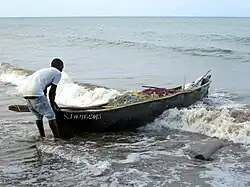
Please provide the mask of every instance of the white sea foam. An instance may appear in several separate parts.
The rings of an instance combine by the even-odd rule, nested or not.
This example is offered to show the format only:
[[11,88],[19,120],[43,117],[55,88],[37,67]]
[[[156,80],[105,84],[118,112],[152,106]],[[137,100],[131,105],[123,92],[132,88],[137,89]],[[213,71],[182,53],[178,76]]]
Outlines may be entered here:
[[103,103],[108,102],[109,99],[113,98],[118,95],[121,94],[119,91],[114,89],[96,88],[93,90],[89,90],[84,87],[77,84],[72,81],[66,73],[64,73],[62,77],[62,81],[59,83],[58,88],[57,101],[62,104],[68,105],[81,106],[85,106],[99,104]]
[[[159,130],[162,128],[171,128],[200,133],[208,136],[231,140],[235,142],[242,143],[246,145],[250,144],[250,120],[243,122],[236,122],[234,118],[230,115],[229,108],[239,108],[243,106],[230,100],[229,96],[219,92],[211,95],[213,104],[217,105],[215,110],[208,110],[202,105],[192,109],[185,109],[179,110],[175,109],[171,109],[162,114],[160,118],[156,119],[154,123],[147,126],[146,129],[151,130]],[[90,90],[73,82],[69,76],[64,72],[61,80],[58,86],[58,88],[56,100],[58,104],[80,106],[87,106],[106,102],[110,99],[122,93],[117,90],[113,89],[97,88]],[[18,91],[23,82],[27,80],[27,76],[20,71],[10,71],[9,66],[1,66],[1,71],[0,80],[15,85]]]
[[[63,72],[61,81],[58,85],[56,100],[57,103],[59,104],[75,106],[86,106],[104,103],[106,103],[109,99],[113,98],[118,95],[121,94],[118,90],[114,89],[96,88],[92,90],[90,90],[73,82],[66,72]],[[19,94],[22,84],[26,81],[28,76],[26,75],[25,74],[25,70],[22,75],[21,71],[9,71],[11,70],[6,71],[7,68],[4,65],[5,69],[0,76],[0,80],[3,82],[10,83],[16,86],[16,88],[18,92],[15,94]]]
[[232,141],[238,143],[242,143],[246,145],[250,144],[250,120],[243,122],[237,122],[230,114],[229,110],[225,108],[223,109],[217,109],[209,110],[203,107],[199,108],[187,109],[177,110],[179,109],[171,109],[162,114],[160,118],[156,119],[153,123],[150,124],[144,129],[149,130],[156,130],[158,131],[163,128],[178,129],[180,130],[203,134],[211,137],[215,137]]
[[118,161],[113,161],[116,162],[124,164],[139,162],[141,159],[150,159],[151,157],[147,155],[139,153],[131,153],[127,155],[126,159]]
[[[249,174],[246,172],[244,172],[245,165],[237,161],[236,162],[237,158],[234,158],[230,156],[228,159],[228,157],[224,158],[225,157],[220,158],[218,165],[216,162],[216,166],[215,168],[215,163],[211,163],[206,165],[206,166],[209,170],[204,171],[200,172],[199,178],[208,179],[210,180],[205,180],[207,184],[209,184],[212,186],[221,187],[242,186],[248,186],[250,181]],[[238,170],[243,170],[243,172],[242,172]]]
[[219,90],[216,92],[210,93],[210,98],[211,98],[213,103],[216,107],[217,108],[223,109],[234,108],[239,108],[244,107],[244,104],[239,103],[232,101],[233,96],[228,93],[222,92]]
[[104,172],[111,167],[111,163],[107,160],[103,161],[98,160],[94,155],[89,154],[87,149],[84,153],[84,155],[80,155],[79,151],[74,151],[72,147],[66,145],[60,146],[44,144],[37,144],[36,146],[39,151],[43,154],[50,154],[57,157],[64,159],[77,164],[81,164],[84,165],[85,175],[90,174],[93,176],[98,176],[102,174]]
[[128,168],[124,168],[124,170],[120,172],[116,172],[111,175],[110,178],[110,179],[112,182],[110,186],[121,186],[120,181],[122,178],[123,183],[126,183],[126,186],[130,186],[143,187],[148,186],[148,183],[152,182],[152,179],[150,179],[150,175],[149,173],[140,171],[136,169]]

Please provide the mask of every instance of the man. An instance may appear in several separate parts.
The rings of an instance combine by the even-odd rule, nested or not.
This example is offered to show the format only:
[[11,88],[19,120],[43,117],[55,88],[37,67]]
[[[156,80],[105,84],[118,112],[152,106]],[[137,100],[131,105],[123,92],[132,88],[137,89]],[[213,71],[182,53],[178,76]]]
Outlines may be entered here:
[[[45,137],[45,134],[43,124],[43,117],[45,116],[49,123],[51,129],[55,138],[59,138],[58,126],[57,128],[56,117],[53,109],[58,106],[55,102],[55,98],[57,86],[61,78],[61,73],[64,67],[63,63],[60,59],[56,58],[51,63],[51,67],[41,69],[32,74],[28,79],[26,83],[22,86],[21,91],[22,94],[27,103],[29,110],[37,117],[36,124],[38,129],[41,137]],[[49,98],[50,102],[48,102],[47,95],[47,87],[51,86],[49,93]]]

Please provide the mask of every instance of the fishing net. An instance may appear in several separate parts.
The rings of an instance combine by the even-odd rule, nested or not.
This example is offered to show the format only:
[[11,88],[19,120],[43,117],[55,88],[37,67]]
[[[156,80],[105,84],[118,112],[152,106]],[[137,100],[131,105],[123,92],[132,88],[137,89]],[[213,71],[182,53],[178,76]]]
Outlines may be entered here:
[[108,105],[113,106],[122,106],[139,102],[143,102],[147,101],[164,97],[172,95],[177,93],[181,91],[180,89],[176,90],[172,89],[168,89],[160,88],[158,89],[152,88],[148,89],[146,89],[140,92],[134,92],[126,93],[115,98],[110,100]]

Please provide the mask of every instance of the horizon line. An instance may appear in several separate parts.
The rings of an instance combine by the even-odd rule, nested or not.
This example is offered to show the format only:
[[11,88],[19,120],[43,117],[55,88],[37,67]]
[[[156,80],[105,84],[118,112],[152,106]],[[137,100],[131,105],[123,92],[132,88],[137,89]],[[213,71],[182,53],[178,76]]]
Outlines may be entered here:
[[178,16],[118,16],[104,15],[102,16],[0,16],[0,18],[250,18],[250,16],[191,16],[193,15],[180,16],[176,15]]

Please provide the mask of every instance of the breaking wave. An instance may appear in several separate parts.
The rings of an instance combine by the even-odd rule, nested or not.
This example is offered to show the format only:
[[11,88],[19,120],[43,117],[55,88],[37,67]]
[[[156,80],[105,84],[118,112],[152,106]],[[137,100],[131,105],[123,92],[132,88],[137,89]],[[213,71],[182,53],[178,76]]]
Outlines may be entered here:
[[232,50],[228,49],[224,49],[212,47],[208,48],[189,48],[177,47],[173,47],[172,49],[180,52],[194,54],[192,55],[208,56],[208,54],[220,55],[225,54],[233,54],[234,52]]
[[83,37],[73,37],[75,36],[69,38],[68,41],[70,43],[78,43],[87,42],[91,43],[91,45],[95,47],[98,46],[104,46],[102,45],[111,46],[116,46],[134,48],[144,49],[153,50],[157,49],[160,50],[172,50],[177,52],[195,54],[193,55],[200,53],[206,55],[207,53],[210,54],[233,54],[234,52],[233,50],[227,49],[218,48],[214,47],[204,48],[197,47],[193,48],[185,48],[176,46],[174,47],[166,45],[154,44],[155,43],[145,42],[136,41],[124,40],[111,40],[99,38]]
[[248,36],[241,36],[227,35],[223,35],[211,34],[209,35],[199,35],[199,37],[209,39],[212,41],[223,41],[234,42],[239,43],[245,45],[250,45],[250,37]]
[[[94,105],[98,104],[105,103],[110,99],[115,97],[122,93],[115,89],[109,89],[98,86],[92,89],[88,88],[89,85],[86,86],[77,84],[70,78],[66,72],[63,72],[62,79],[58,85],[56,101],[58,104],[76,106],[85,106]],[[19,95],[20,86],[27,80],[27,77],[34,71],[17,68],[7,63],[2,63],[0,69],[0,81],[5,82],[15,85],[18,92]]]
[[202,134],[210,137],[214,137],[227,140],[236,143],[241,143],[245,145],[250,145],[250,111],[243,105],[236,103],[232,103],[228,104],[217,107],[206,106],[205,104],[197,104],[189,108],[179,110],[175,108],[166,111],[158,118],[154,122],[149,124],[145,127],[140,128],[143,131],[156,131],[160,132],[164,129],[170,129]]
[[[211,93],[208,99],[201,103],[198,103],[189,108],[179,110],[177,109],[171,109],[166,111],[158,118],[154,122],[149,124],[145,127],[141,128],[141,130],[150,132],[155,130],[160,131],[167,128],[196,133],[203,134],[208,136],[221,138],[240,143],[246,144],[250,144],[250,112],[246,107],[246,106],[233,101],[234,96],[230,95],[229,93],[219,92]],[[106,102],[123,93],[117,90],[99,87],[90,89],[84,86],[82,86],[76,83],[65,73],[63,73],[62,80],[58,86],[58,93],[56,99],[58,103],[64,105],[85,106],[97,104]],[[2,64],[0,70],[1,71],[0,80],[3,82],[11,83],[18,90],[23,81],[27,80],[27,77],[32,71],[13,67],[9,64]]]

